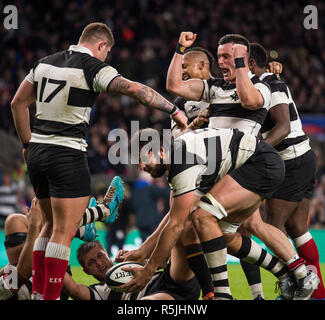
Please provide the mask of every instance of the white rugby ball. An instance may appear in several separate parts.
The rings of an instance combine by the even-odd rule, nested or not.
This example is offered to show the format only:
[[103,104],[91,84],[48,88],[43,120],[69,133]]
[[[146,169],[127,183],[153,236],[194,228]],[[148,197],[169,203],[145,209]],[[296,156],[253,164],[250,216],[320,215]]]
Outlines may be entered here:
[[124,262],[116,264],[107,271],[105,279],[106,284],[113,290],[117,292],[123,292],[127,290],[129,288],[120,289],[119,287],[122,285],[127,283],[133,279],[133,273],[131,272],[122,270],[123,268],[130,267],[135,267],[144,266],[141,264],[136,262],[132,262],[128,261],[129,262]]

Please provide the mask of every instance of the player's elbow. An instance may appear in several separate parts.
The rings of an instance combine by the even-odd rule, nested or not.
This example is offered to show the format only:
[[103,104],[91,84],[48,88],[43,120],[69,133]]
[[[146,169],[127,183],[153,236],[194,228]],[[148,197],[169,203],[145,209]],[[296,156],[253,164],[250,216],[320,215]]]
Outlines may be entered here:
[[175,94],[173,95],[178,95],[179,91],[180,85],[176,83],[173,81],[168,81],[167,79],[166,84],[166,90],[170,93]]
[[288,122],[284,122],[286,123],[282,123],[280,128],[281,136],[281,140],[288,136],[291,130],[290,129],[290,123]]
[[11,110],[14,111],[18,109],[19,104],[15,98],[13,101],[12,99],[10,106],[11,106]]

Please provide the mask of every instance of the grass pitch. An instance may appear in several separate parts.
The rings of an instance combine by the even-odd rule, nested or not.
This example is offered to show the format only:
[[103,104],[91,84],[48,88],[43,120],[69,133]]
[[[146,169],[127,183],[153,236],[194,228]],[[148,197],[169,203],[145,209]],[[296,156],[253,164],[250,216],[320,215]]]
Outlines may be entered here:
[[[247,281],[243,271],[239,264],[228,264],[228,268],[229,282],[231,289],[232,294],[235,299],[240,300],[250,300],[252,299]],[[278,293],[275,292],[275,284],[277,280],[271,273],[263,269],[260,269],[263,288],[264,296],[266,300],[274,300]],[[74,280],[77,282],[88,286],[97,282],[93,277],[87,275],[83,272],[81,267],[71,267]],[[321,266],[322,276],[324,280],[325,277],[325,266],[324,262]]]

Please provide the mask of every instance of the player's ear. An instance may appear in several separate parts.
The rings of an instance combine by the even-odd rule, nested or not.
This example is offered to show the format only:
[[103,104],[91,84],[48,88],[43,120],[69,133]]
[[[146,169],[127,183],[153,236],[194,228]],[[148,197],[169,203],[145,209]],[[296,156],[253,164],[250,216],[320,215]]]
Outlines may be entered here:
[[205,62],[204,61],[200,61],[198,66],[200,70],[204,69],[205,65]]
[[98,44],[98,50],[100,51],[104,49],[105,49],[105,48],[107,44],[107,42],[105,41],[100,41]]
[[252,69],[256,66],[255,60],[251,58],[249,58],[248,61],[248,65],[249,69],[253,70]]

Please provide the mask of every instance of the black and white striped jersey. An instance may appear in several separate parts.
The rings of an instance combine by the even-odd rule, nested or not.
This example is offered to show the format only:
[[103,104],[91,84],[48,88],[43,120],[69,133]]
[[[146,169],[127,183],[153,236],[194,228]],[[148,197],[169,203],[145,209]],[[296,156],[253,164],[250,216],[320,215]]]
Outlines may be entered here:
[[117,70],[105,63],[93,57],[91,51],[87,48],[81,46],[71,45],[69,49],[46,57],[36,62],[30,72],[25,79],[34,85],[36,100],[36,118],[33,125],[31,138],[30,142],[52,144],[60,145],[80,150],[85,151],[87,146],[86,140],[86,136],[88,129],[91,109],[99,92],[106,91],[110,83],[115,77],[119,76]]
[[[287,104],[289,108],[290,122],[290,133],[278,145],[274,147],[279,153],[283,160],[289,160],[300,156],[311,149],[308,136],[304,132],[302,128],[302,124],[295,104],[293,100],[288,86],[281,80],[271,73],[265,73],[261,75],[260,79],[266,82],[270,86],[272,94],[271,95],[271,101],[270,108],[271,108],[279,104]],[[269,114],[268,114],[262,127],[261,131],[263,138],[267,137],[270,131],[275,125]]]
[[195,190],[205,193],[219,180],[231,171],[243,165],[255,151],[257,140],[256,136],[245,134],[236,129],[222,129],[206,128],[188,132],[175,139],[172,144],[169,156],[170,166],[168,176],[168,180],[173,191],[173,196],[176,197]]
[[138,293],[134,294],[128,293],[122,293],[114,291],[109,288],[106,283],[98,283],[87,287],[89,288],[90,296],[90,300],[136,300],[138,295]]
[[144,288],[139,292],[132,294],[133,293],[129,293],[117,292],[112,290],[108,287],[106,283],[99,283],[89,286],[90,298],[90,300],[139,300],[146,295],[148,288],[155,282],[159,275],[160,275],[161,271],[157,271],[152,278]]
[[[205,110],[209,107],[209,103],[208,103],[201,101],[188,101],[181,97],[177,97],[174,101],[174,103],[180,110],[184,112],[188,119],[188,124],[189,124],[197,117],[201,110]],[[173,119],[171,117],[171,128],[173,136],[176,137],[179,135],[179,131]],[[205,125],[201,127],[204,128],[208,126],[208,124]]]
[[266,117],[269,108],[271,97],[270,89],[267,84],[263,83],[258,77],[250,73],[248,74],[255,88],[259,90],[264,100],[263,106],[257,110],[250,110],[242,106],[238,96],[235,84],[231,84],[220,78],[212,78],[208,80],[203,80],[204,84],[204,87],[201,100],[210,103],[210,108],[209,127],[214,128],[236,128],[243,132],[257,136],[258,133]]

